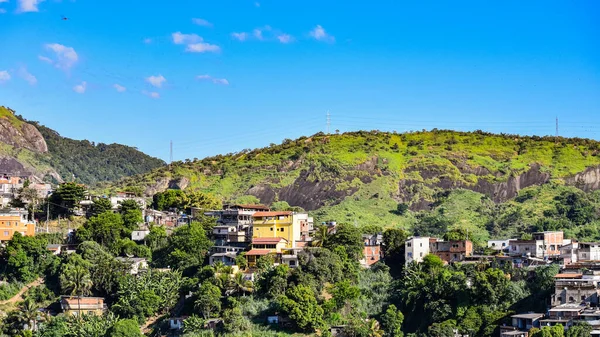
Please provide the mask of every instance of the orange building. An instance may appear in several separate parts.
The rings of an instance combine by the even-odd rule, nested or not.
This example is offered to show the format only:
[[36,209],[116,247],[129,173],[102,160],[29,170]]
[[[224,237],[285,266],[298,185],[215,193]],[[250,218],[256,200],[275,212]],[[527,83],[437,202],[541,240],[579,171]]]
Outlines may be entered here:
[[18,232],[25,236],[35,236],[35,223],[27,220],[28,214],[27,210],[13,209],[9,210],[0,210],[0,242],[9,241],[11,240],[15,232]]

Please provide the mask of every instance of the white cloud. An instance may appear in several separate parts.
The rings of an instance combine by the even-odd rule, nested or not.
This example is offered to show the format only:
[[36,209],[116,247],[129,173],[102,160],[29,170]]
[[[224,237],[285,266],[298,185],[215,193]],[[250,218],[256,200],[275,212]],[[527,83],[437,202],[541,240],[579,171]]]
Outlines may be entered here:
[[202,43],[189,44],[186,49],[186,51],[191,52],[197,53],[212,52],[218,52],[222,49],[219,46],[207,43],[201,42]]
[[150,38],[146,38],[142,41],[146,44],[148,44],[152,43],[152,39]]
[[114,84],[113,87],[117,92],[125,92],[126,90],[126,88],[125,87],[118,84]]
[[25,67],[21,67],[18,73],[20,77],[31,85],[33,85],[37,84],[37,79],[33,74],[29,73]]
[[47,57],[40,55],[38,55],[38,59],[44,62],[51,64],[53,64],[53,60]]
[[193,18],[192,21],[195,24],[201,26],[209,27],[213,27],[213,24],[208,21],[204,19],[198,18]]
[[45,44],[46,49],[53,51],[55,55],[56,59],[52,60],[46,57],[41,56],[40,59],[46,62],[49,60],[58,68],[66,70],[73,66],[78,60],[78,55],[72,47],[68,47],[57,43],[50,44]]
[[204,40],[199,36],[195,34],[184,34],[180,32],[174,32],[176,33],[172,33],[172,35],[173,43],[178,44],[190,44],[200,42]]
[[40,3],[44,1],[45,0],[18,0],[18,12],[37,12],[39,11],[38,6]]
[[255,7],[260,7],[260,3],[258,2],[256,2],[254,3]]
[[230,35],[235,39],[236,39],[240,41],[244,41],[248,38],[248,34],[245,32],[235,32]]
[[148,83],[155,87],[160,88],[165,81],[166,83],[166,78],[161,75],[157,75],[159,76],[150,76],[145,79]]
[[214,80],[213,78],[213,83],[217,84],[228,85],[229,85],[229,84],[228,80],[223,78],[224,79],[220,79],[216,78]]
[[208,80],[213,82],[214,84],[229,85],[229,81],[227,79],[221,78],[213,78],[212,76],[208,75],[200,75],[196,76],[196,79],[201,80]]
[[142,94],[152,98],[155,99],[156,99],[160,98],[160,94],[158,92],[154,92],[142,91]]
[[85,93],[85,92],[87,88],[87,84],[84,80],[82,83],[73,87],[73,90],[77,93],[81,94]]
[[1,71],[0,72],[0,83],[2,83],[7,81],[11,79],[11,75],[5,70]]
[[0,3],[8,2],[10,0],[0,0]]
[[277,38],[279,41],[280,42],[285,44],[288,43],[292,42],[293,38],[291,35],[287,34],[283,33],[285,34],[278,35]]
[[311,35],[310,36],[319,41],[330,42],[334,42],[335,38],[327,33],[324,28],[320,25],[317,25],[309,34]]
[[262,30],[260,29],[254,29],[253,34],[257,39],[262,40],[263,40]]

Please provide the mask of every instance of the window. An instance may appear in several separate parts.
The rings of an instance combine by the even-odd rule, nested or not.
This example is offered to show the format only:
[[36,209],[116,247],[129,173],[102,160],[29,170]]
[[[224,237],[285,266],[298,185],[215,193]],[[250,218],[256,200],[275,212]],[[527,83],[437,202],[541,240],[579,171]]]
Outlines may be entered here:
[[570,295],[569,300],[570,302],[574,302],[574,298],[571,296]]
[[420,247],[422,247],[422,243],[420,243]]
[[273,231],[273,228],[270,228],[270,231]]
[[581,298],[582,301],[585,301],[586,297],[585,295],[582,295]]
[[407,245],[407,247],[411,247],[413,245],[409,242],[405,245]]
[[289,266],[290,265],[291,266],[295,266],[296,265],[296,261],[294,260],[290,260]]
[[420,257],[424,256],[423,255],[422,251],[420,254]]
[[502,243],[502,247],[506,246],[506,243]]
[[491,246],[494,247],[497,245],[494,243],[492,243]]
[[281,228],[280,231],[283,232],[284,232],[284,228]]
[[8,231],[4,231],[4,236],[8,236],[9,234],[9,232]]
[[409,258],[412,258],[413,254],[412,256],[412,252],[410,252],[407,254]]

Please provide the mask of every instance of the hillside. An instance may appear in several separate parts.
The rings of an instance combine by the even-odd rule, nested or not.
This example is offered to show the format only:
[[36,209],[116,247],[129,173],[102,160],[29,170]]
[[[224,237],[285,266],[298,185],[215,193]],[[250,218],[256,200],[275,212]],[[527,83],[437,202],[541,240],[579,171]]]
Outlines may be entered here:
[[[447,190],[466,190],[478,200],[489,200],[492,205],[505,203],[516,197],[522,189],[532,186],[548,185],[557,186],[567,185],[576,186],[586,191],[598,189],[600,182],[600,143],[590,140],[547,137],[525,137],[513,135],[499,135],[480,132],[467,133],[442,130],[401,134],[377,132],[356,132],[328,136],[320,134],[295,140],[286,140],[282,144],[194,161],[179,162],[144,175],[125,178],[116,185],[107,185],[107,189],[125,189],[149,196],[169,188],[191,189],[212,193],[227,201],[257,198],[267,205],[279,200],[309,210],[321,221],[331,219],[365,225],[412,226],[419,211],[431,210],[441,193]],[[405,204],[411,211],[399,215],[398,204]],[[472,217],[480,222],[485,221],[478,215]]]
[[87,140],[75,140],[60,136],[57,132],[35,122],[27,121],[8,108],[0,106],[0,167],[3,173],[22,175],[33,175],[43,180],[53,182],[70,181],[74,177],[76,181],[91,185],[101,181],[116,180],[126,176],[144,173],[164,165],[163,161],[149,156],[132,147],[116,144],[94,144]]

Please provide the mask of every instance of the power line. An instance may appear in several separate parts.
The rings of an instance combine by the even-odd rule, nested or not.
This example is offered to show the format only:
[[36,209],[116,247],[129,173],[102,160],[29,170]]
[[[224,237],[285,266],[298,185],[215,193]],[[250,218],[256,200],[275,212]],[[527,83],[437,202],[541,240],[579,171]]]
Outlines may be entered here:
[[328,109],[326,116],[326,126],[327,124],[326,128],[327,134],[330,134],[330,129],[331,119],[330,115],[331,116],[329,111]]

